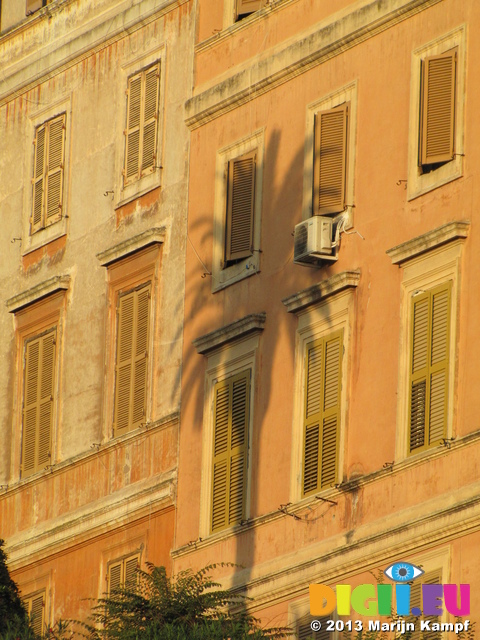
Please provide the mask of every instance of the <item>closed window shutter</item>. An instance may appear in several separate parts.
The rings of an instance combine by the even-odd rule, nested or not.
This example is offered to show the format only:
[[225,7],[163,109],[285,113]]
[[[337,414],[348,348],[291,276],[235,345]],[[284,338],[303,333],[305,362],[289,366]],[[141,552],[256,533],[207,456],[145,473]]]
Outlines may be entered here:
[[263,7],[267,5],[267,0],[236,0],[236,12],[237,16],[243,15],[255,12]]
[[226,226],[226,263],[252,256],[253,246],[254,207],[256,160],[256,152],[251,152],[229,162],[228,167],[227,221]]
[[65,130],[65,114],[48,122],[48,149],[46,177],[46,182],[45,227],[61,219],[62,213],[63,182],[64,162]]
[[139,560],[138,556],[133,556],[135,557],[128,558],[124,561],[125,569],[125,586],[130,586],[134,585],[137,579],[137,568],[139,565]]
[[250,372],[246,371],[217,384],[214,391],[214,425],[212,499],[212,531],[216,531],[240,522],[245,515],[247,453],[250,388]]
[[160,64],[158,63],[146,70],[130,78],[128,85],[127,123],[126,136],[126,146],[124,176],[124,184],[130,183],[155,170],[157,163],[157,147],[159,94],[160,78]]
[[451,288],[449,283],[415,296],[412,301],[412,334],[410,380],[411,395],[410,399],[409,448],[410,452],[420,450],[439,443],[446,436],[447,426],[448,385]]
[[31,620],[34,633],[39,636],[42,635],[45,629],[45,591],[32,596],[27,597],[24,601],[26,606],[27,612]]
[[123,577],[123,561],[118,561],[110,564],[108,574],[108,589],[110,594],[111,594],[122,586],[124,578]]
[[456,76],[456,51],[451,51],[441,55],[429,57],[423,61],[422,88],[420,155],[420,165],[426,165],[451,161],[454,156],[454,139]]
[[31,223],[31,229],[32,233],[42,228],[43,221],[44,199],[44,171],[45,161],[46,139],[46,125],[44,124],[36,129],[35,144],[35,156],[33,186],[33,207]]
[[319,339],[307,344],[306,353],[304,428],[303,489],[304,495],[335,484],[338,473],[338,452],[340,417],[341,379],[341,365],[343,353],[343,332],[337,332],[327,337]]
[[115,435],[121,435],[145,422],[146,418],[146,400],[147,382],[150,304],[151,286],[147,284],[124,295],[120,296],[118,304],[118,316],[116,370],[115,408],[114,427]]
[[46,3],[45,0],[26,0],[26,15],[28,15],[38,10],[43,7]]
[[[415,580],[411,586],[410,595],[410,610],[417,608],[423,611],[422,584],[442,584],[442,572],[440,569],[423,574],[419,579]],[[411,635],[411,640],[419,640],[421,636],[420,625],[418,621],[420,619],[416,616],[410,616],[408,622],[416,622],[415,626],[415,630]],[[438,616],[426,616],[422,619],[434,622],[438,622]]]
[[158,117],[158,99],[159,91],[160,69],[159,65],[156,65],[145,72],[145,94],[143,120],[143,137],[142,160],[141,170],[142,175],[155,169],[156,161],[156,148]]
[[56,331],[54,330],[41,337],[37,338],[26,343],[23,424],[22,463],[22,478],[43,469],[50,462],[51,452],[51,438],[53,426],[54,385],[55,367],[55,353]]
[[338,107],[316,114],[315,121],[313,207],[314,214],[319,215],[342,212],[345,208],[345,194],[347,151],[348,103]]
[[[334,640],[335,634],[327,630],[326,624],[329,619],[333,619],[333,616],[315,617],[309,614],[306,614],[297,620],[296,629],[296,637],[300,640]],[[318,620],[321,624],[321,629],[318,631],[313,631],[311,627],[311,620]]]

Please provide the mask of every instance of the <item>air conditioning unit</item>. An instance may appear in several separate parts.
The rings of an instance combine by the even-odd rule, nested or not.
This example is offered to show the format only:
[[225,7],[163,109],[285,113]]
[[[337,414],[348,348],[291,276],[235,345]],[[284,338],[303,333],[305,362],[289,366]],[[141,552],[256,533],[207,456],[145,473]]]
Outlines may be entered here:
[[321,216],[314,216],[306,220],[295,226],[294,235],[294,263],[298,264],[315,266],[322,261],[336,261],[337,257],[334,245],[333,236],[333,223],[332,218]]

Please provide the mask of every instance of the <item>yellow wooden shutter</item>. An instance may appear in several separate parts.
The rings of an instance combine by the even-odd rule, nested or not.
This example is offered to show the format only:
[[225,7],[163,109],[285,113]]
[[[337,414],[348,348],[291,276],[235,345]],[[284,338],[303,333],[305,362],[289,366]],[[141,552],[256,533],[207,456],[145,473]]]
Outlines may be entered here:
[[236,15],[239,16],[246,15],[254,12],[267,5],[267,0],[236,0]]
[[313,203],[313,213],[317,215],[342,212],[345,208],[345,193],[347,154],[348,103],[338,107],[316,114],[315,119],[314,168]]
[[142,175],[155,170],[156,162],[156,147],[158,123],[158,103],[160,76],[160,65],[157,64],[145,71],[144,78],[144,90],[143,131],[142,158],[141,170]]
[[48,122],[48,147],[45,186],[45,227],[61,219],[62,215],[63,181],[64,166],[65,128],[66,114],[62,115]]
[[146,405],[150,303],[151,288],[148,284],[119,297],[118,310],[116,369],[115,406],[114,428],[115,435],[120,435],[146,422]]
[[26,606],[27,612],[31,620],[33,630],[38,636],[42,635],[45,629],[45,591],[32,596],[27,597],[24,601]]
[[425,165],[451,161],[454,156],[454,134],[456,79],[456,51],[451,51],[440,55],[430,57],[424,60],[422,67],[422,100],[421,111],[420,164]]
[[228,162],[228,183],[226,237],[226,262],[242,259],[252,255],[253,249],[254,205],[255,189],[256,153],[255,151]]
[[137,568],[139,565],[139,557],[140,556],[136,555],[131,557],[124,560],[124,568],[125,566],[124,575],[124,582],[126,587],[130,587],[136,583],[137,577]]
[[45,1],[43,0],[26,0],[26,15],[28,15],[40,9],[41,8],[45,5]]
[[[333,619],[333,613],[331,616],[315,617],[309,614],[306,614],[299,619],[296,624],[296,637],[300,640],[332,640],[335,638],[335,634],[327,630],[327,622],[329,619]],[[321,628],[318,632],[311,629],[311,620],[318,620],[321,624]]]
[[338,473],[338,453],[341,399],[341,365],[343,354],[343,333],[341,331],[307,344],[305,365],[304,442],[303,473],[303,494],[307,494],[335,484]]
[[142,74],[140,73],[129,79],[128,86],[127,126],[126,135],[125,169],[124,168],[125,184],[139,178],[140,141],[142,101]]
[[153,172],[157,165],[158,110],[159,106],[160,64],[156,64],[130,78],[128,84],[128,92],[126,142],[124,177],[124,183],[127,184],[138,179],[143,175]]
[[421,450],[437,444],[446,437],[447,425],[449,350],[451,290],[450,284],[445,284],[415,296],[412,300],[412,332],[410,378],[410,393],[409,452]]
[[[413,582],[411,586],[410,597],[410,610],[417,608],[423,611],[422,584],[442,584],[442,573],[441,568],[424,574]],[[411,640],[419,640],[421,636],[419,617],[415,616],[409,616],[408,622],[415,622],[415,630],[411,636]],[[421,618],[434,622],[438,622],[438,616],[421,616]]]
[[45,162],[46,140],[46,125],[44,124],[36,129],[35,140],[35,155],[33,185],[33,206],[31,222],[31,232],[33,233],[43,227],[44,193],[44,172]]
[[246,481],[250,385],[250,371],[245,371],[215,385],[214,394],[214,424],[212,498],[212,531],[216,531],[240,522],[245,516]]
[[26,343],[25,350],[25,373],[23,419],[22,466],[22,478],[43,469],[49,464],[51,456],[51,439],[53,422],[56,330],[53,330],[42,336]]
[[110,594],[121,587],[123,583],[123,561],[118,561],[110,564],[108,571],[108,590],[109,594]]

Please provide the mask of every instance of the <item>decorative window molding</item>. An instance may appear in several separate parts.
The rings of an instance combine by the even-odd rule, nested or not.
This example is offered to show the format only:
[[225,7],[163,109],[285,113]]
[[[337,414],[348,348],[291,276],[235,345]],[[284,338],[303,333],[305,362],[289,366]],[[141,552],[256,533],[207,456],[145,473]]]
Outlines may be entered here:
[[59,291],[65,291],[69,289],[71,279],[69,275],[65,275],[61,276],[55,276],[47,280],[42,282],[35,286],[10,298],[6,302],[9,313],[16,313],[22,309],[37,302],[42,299]]
[[104,439],[108,440],[112,435],[116,437],[154,421],[152,397],[155,356],[154,345],[156,314],[160,273],[161,236],[141,234],[146,244],[142,250],[131,253],[131,248],[140,243],[139,239],[131,243],[122,243],[122,249],[113,248],[99,255],[103,265],[107,267],[108,292],[107,357],[104,432]]
[[60,408],[59,404],[61,381],[62,344],[67,300],[66,289],[60,288],[26,306],[22,304],[15,314],[17,353],[17,377],[15,394],[15,431],[12,440],[12,460],[21,462],[19,472],[12,467],[12,476],[16,479],[20,476],[24,478],[43,471],[55,463],[57,456],[57,433],[56,426],[60,420]]
[[[353,226],[354,181],[356,146],[357,92],[357,80],[328,95],[308,105],[307,110],[304,158],[304,170],[302,220],[307,219],[314,215],[348,215],[347,228]],[[327,150],[325,135],[330,137]],[[332,139],[334,143],[334,153],[331,153]]]
[[255,332],[259,332],[263,330],[266,319],[266,312],[258,314],[251,314],[241,319],[205,335],[193,341],[193,343],[198,353],[203,355]]
[[[263,321],[252,331],[240,332],[235,336],[228,329],[234,327],[235,323],[225,328],[231,336],[230,341],[219,340],[216,348],[212,347],[202,353],[207,353],[206,384],[202,457],[202,471],[200,510],[200,537],[205,538],[211,535],[224,536],[229,534],[232,526],[238,526],[250,516],[250,496],[249,492],[251,468],[251,451],[256,363],[256,355],[259,344],[259,335],[263,328]],[[219,457],[231,455],[233,465],[234,453],[241,457],[236,462],[240,465],[238,472],[244,474],[237,477],[237,492],[232,499],[222,494],[214,506],[214,498],[218,498],[214,490],[215,475],[214,471],[215,463],[222,462]],[[231,403],[235,394],[242,407],[243,427],[241,442],[235,442],[235,431]],[[221,453],[218,444],[220,437],[219,427],[224,423],[220,420],[222,409],[224,418],[228,419],[225,432],[228,438],[228,452]],[[230,506],[231,517],[216,517],[223,503],[223,514]],[[228,400],[228,406],[221,403],[223,393],[223,400]],[[230,466],[230,478],[232,478],[232,464]],[[213,444],[217,440],[217,449]],[[236,383],[238,388],[234,389]]]
[[[407,196],[410,200],[453,180],[463,175],[465,87],[466,65],[466,27],[463,25],[453,31],[415,50],[412,57],[408,159]],[[445,78],[435,95],[435,100],[428,99],[430,86],[441,76]],[[441,118],[432,118],[434,111],[440,109],[443,114]]]
[[164,115],[165,75],[165,47],[163,46],[135,58],[121,67],[123,83],[119,83],[119,103],[125,103],[125,111],[119,110],[119,117],[117,125],[119,139],[124,140],[124,145],[117,145],[115,160],[116,174],[120,178],[115,188],[115,208],[120,207],[134,199],[160,186],[162,168]]
[[[291,502],[297,502],[305,496],[341,482],[343,477],[343,455],[346,429],[349,370],[355,299],[354,292],[359,280],[359,272],[344,272],[282,301],[289,311],[295,313],[298,317],[294,387],[294,414],[292,452],[292,469],[290,495]],[[325,383],[330,381],[332,370],[336,379],[334,396],[329,395],[331,407],[321,416],[323,427],[309,432],[309,425],[314,428],[317,423],[310,425],[312,415],[307,409],[316,396],[309,382],[309,375],[314,375],[310,354],[320,354],[319,367],[317,373],[322,383],[319,388],[321,397],[325,390]],[[324,440],[335,448],[330,447],[329,466],[320,446]],[[325,351],[327,360],[336,354],[334,369],[326,368]],[[315,469],[308,469],[308,453],[312,453],[312,461],[316,464]],[[333,432],[326,427],[334,419]]]
[[47,109],[42,109],[28,119],[27,132],[33,141],[32,154],[28,156],[26,169],[31,183],[30,188],[24,189],[24,223],[22,241],[22,255],[25,255],[59,238],[67,233],[67,223],[69,215],[70,151],[71,135],[72,104],[71,95]]
[[[247,137],[218,151],[216,162],[213,242],[212,291],[217,291],[244,278],[259,272],[260,264],[261,211],[264,163],[264,128]],[[248,207],[240,207],[233,202],[235,189],[243,190],[241,180],[234,185],[234,172],[242,164],[247,164],[248,182],[249,187],[247,195]],[[243,231],[237,232],[237,247],[227,247],[233,224],[242,225]],[[246,242],[242,235],[246,227],[248,235]],[[240,250],[235,252],[235,248]]]
[[157,227],[148,229],[140,234],[119,243],[102,252],[97,254],[97,258],[102,266],[109,266],[116,261],[121,260],[153,244],[162,244],[165,240],[165,235],[166,231],[164,227]]
[[[415,453],[428,455],[428,450],[438,445],[440,440],[454,436],[454,407],[456,368],[457,323],[459,303],[459,287],[462,250],[468,228],[465,224],[450,223],[388,251],[394,262],[402,265],[400,353],[399,358],[399,387],[397,411],[396,460],[399,461]],[[415,426],[414,433],[424,424],[424,433],[428,436],[429,411],[431,406],[430,393],[443,421],[442,433],[430,443],[410,440],[412,419]],[[418,396],[416,381],[421,372],[418,367],[423,363],[426,367],[425,406]],[[438,396],[440,389],[431,377],[439,366],[444,372],[443,400]],[[435,313],[443,317],[442,331],[433,330],[431,323]],[[416,346],[420,344],[416,336],[423,336],[423,344],[428,361],[424,363]],[[434,298],[438,294],[437,305]],[[420,326],[423,317],[424,324]],[[444,304],[440,304],[442,297]]]

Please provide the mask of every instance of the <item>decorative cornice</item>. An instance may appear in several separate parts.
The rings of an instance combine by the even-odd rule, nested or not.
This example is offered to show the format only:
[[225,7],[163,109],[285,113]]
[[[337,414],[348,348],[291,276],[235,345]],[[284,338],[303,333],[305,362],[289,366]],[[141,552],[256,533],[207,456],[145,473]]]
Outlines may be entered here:
[[19,311],[23,308],[36,302],[47,296],[51,295],[61,290],[68,290],[70,283],[70,275],[64,275],[62,276],[55,276],[44,281],[27,290],[7,299],[6,304],[7,308],[10,313],[15,313]]
[[106,267],[119,260],[123,259],[132,254],[153,244],[162,244],[165,239],[165,227],[158,227],[149,229],[135,236],[115,245],[104,251],[97,254],[97,258],[102,266]]
[[470,222],[466,220],[462,221],[456,221],[445,224],[435,229],[394,247],[386,251],[387,255],[391,258],[392,263],[400,265],[406,261],[414,258],[426,252],[449,242],[459,239],[464,239],[468,237]]
[[255,314],[251,314],[237,321],[202,336],[194,340],[193,344],[199,354],[203,355],[228,343],[232,342],[252,333],[263,331],[266,319],[266,312]]
[[281,300],[289,313],[297,313],[308,307],[323,301],[327,298],[347,288],[358,286],[360,275],[360,271],[346,271],[336,274],[325,280],[308,288]]
[[258,97],[329,59],[334,57],[421,11],[443,0],[375,0],[332,22],[328,20],[322,22],[303,34],[299,34],[295,41],[281,48],[272,49],[270,55],[261,59],[257,57],[248,66],[195,96],[186,102],[186,125],[193,130],[249,101]]

